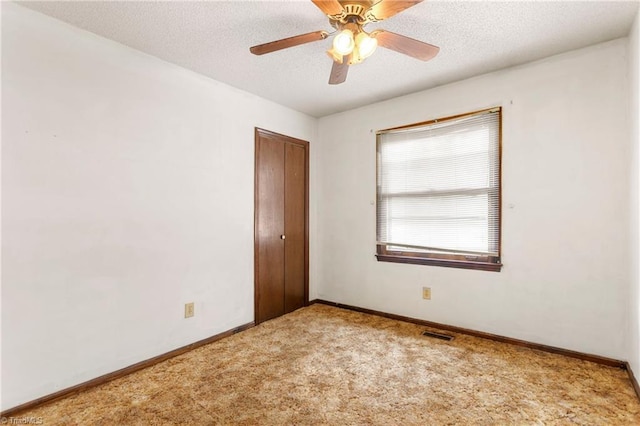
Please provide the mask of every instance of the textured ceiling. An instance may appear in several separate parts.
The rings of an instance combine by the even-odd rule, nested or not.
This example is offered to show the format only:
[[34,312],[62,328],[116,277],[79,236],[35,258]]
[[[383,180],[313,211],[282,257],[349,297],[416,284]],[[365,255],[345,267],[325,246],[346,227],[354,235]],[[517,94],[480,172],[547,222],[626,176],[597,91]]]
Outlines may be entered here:
[[507,1],[497,2],[475,1],[425,1],[385,21],[367,26],[367,30],[382,28],[437,45],[441,48],[439,55],[427,63],[381,48],[363,63],[350,68],[346,83],[334,87],[327,84],[332,62],[325,53],[331,43],[329,39],[260,56],[249,54],[249,46],[316,30],[332,30],[326,17],[308,0],[292,1],[124,2],[19,2],[25,6],[162,59],[316,117],[322,116],[549,56],[628,35],[639,1],[550,1]]

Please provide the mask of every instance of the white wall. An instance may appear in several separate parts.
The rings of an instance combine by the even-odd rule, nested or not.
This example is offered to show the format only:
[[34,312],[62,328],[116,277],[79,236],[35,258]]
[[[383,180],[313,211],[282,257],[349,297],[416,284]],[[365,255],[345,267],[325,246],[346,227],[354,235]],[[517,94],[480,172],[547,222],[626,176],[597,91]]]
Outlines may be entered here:
[[[619,359],[627,359],[629,256],[629,202],[629,133],[627,117],[626,38],[555,57],[327,117],[319,120],[320,174],[319,231],[322,275],[317,296],[323,299],[433,321]],[[499,273],[379,262],[375,259],[375,130],[468,112],[498,105],[503,106],[503,271]],[[432,301],[421,300],[421,286],[432,287]]]
[[640,10],[636,17],[635,22],[629,35],[629,63],[630,99],[631,103],[630,110],[630,118],[632,151],[631,160],[632,164],[631,171],[631,189],[630,194],[631,204],[630,225],[631,244],[630,257],[631,261],[630,302],[629,361],[636,377],[640,379],[640,254],[640,211],[639,204],[640,182],[640,51]]
[[[254,125],[309,141],[315,139],[316,120],[10,3],[2,2],[2,194],[3,198],[2,221],[2,410],[246,323],[253,321],[253,219]],[[183,320],[183,303],[195,301],[195,318]],[[315,241],[315,199],[311,198],[311,237]],[[315,147],[312,141],[312,173],[315,168]],[[313,289],[316,269],[312,261],[311,280]],[[315,192],[315,175],[311,176],[311,193]]]

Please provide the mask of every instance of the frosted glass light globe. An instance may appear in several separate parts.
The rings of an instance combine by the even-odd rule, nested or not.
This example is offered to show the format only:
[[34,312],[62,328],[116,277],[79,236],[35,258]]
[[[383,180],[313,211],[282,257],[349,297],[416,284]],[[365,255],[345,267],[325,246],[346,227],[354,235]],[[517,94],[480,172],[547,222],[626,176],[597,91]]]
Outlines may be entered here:
[[333,42],[333,46],[336,52],[344,56],[349,54],[353,51],[355,44],[353,34],[350,30],[345,29],[335,36]]
[[363,32],[357,35],[356,42],[357,43],[359,56],[363,59],[367,58],[373,54],[377,47],[377,39],[368,36],[366,33]]

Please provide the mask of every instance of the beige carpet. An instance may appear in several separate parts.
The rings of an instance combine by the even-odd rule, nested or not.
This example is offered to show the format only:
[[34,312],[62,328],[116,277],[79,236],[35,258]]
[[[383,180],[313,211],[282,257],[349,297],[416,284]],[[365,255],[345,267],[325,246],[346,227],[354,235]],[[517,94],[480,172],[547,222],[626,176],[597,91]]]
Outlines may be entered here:
[[448,342],[422,336],[425,327],[316,304],[86,392],[19,415],[42,417],[45,424],[102,424],[107,425],[188,424],[303,425],[317,424],[348,425],[506,425],[569,424],[594,425],[640,425],[640,405],[625,371],[561,356],[462,335]]

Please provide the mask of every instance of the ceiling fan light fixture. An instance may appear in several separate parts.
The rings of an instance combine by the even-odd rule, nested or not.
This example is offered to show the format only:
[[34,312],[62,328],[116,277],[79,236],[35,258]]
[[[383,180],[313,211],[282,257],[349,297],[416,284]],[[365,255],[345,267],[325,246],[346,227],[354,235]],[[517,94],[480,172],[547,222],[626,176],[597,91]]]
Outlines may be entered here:
[[358,56],[363,60],[367,58],[373,54],[377,47],[378,43],[376,38],[370,36],[363,31],[359,33],[356,37],[355,43],[357,47],[358,52]]
[[334,37],[333,44],[333,49],[337,53],[344,56],[349,54],[354,50],[355,44],[353,33],[349,29],[343,30]]

